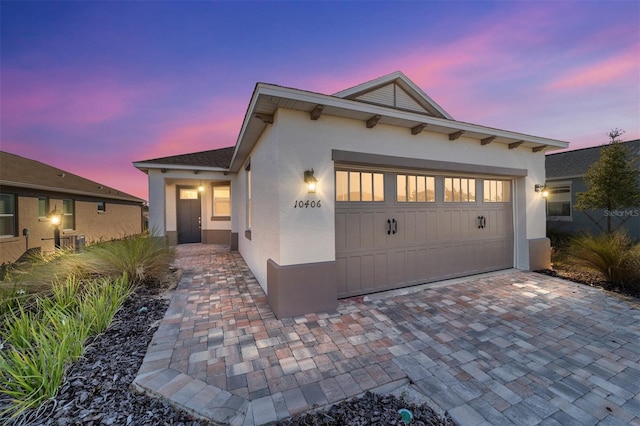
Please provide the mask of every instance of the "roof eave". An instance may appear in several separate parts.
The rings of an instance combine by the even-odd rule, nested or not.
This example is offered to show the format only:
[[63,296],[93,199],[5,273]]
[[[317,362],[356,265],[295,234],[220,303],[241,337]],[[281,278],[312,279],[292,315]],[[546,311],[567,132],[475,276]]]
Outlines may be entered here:
[[[332,96],[266,84],[258,83],[254,91],[237,140],[234,154],[229,168],[230,172],[237,172],[253,148],[259,136],[252,140],[247,140],[246,134],[251,125],[256,127],[254,134],[260,135],[267,125],[262,118],[255,117],[259,114],[274,114],[279,107],[273,102],[284,99],[295,101],[308,108],[298,110],[311,111],[316,105],[333,108],[344,111],[351,111],[368,115],[385,117],[406,122],[408,128],[420,124],[430,125],[453,132],[463,131],[487,137],[495,136],[502,139],[504,143],[522,141],[538,151],[546,152],[551,150],[568,148],[569,142],[540,137],[447,119],[439,118],[419,113],[400,111],[395,109]],[[257,111],[256,106],[261,97],[267,97],[273,107],[268,111]]]
[[145,200],[132,196],[100,193],[62,188],[58,187],[52,187],[44,185],[31,184],[4,180],[0,180],[0,186],[30,189],[57,193],[79,195],[88,196],[96,198],[110,199],[140,203],[144,203]]
[[146,173],[151,169],[162,170],[203,172],[227,172],[230,170],[227,168],[204,166],[179,165],[171,164],[149,163],[143,162],[134,162],[133,166]]

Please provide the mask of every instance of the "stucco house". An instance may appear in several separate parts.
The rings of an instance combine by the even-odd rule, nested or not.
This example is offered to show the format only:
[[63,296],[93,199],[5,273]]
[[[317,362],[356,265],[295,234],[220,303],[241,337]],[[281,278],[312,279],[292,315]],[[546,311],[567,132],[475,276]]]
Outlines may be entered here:
[[41,162],[5,152],[0,152],[0,263],[16,261],[26,250],[38,247],[45,251],[54,251],[53,227],[49,213],[56,209],[63,214],[60,229],[61,246],[73,246],[80,235],[88,242],[115,239],[142,233],[142,207],[144,200]]
[[550,248],[545,225],[545,201],[536,190],[545,182],[545,152],[568,147],[567,142],[457,121],[399,71],[331,95],[262,83],[256,84],[235,147],[180,156],[136,162],[135,166],[149,175],[150,228],[174,242],[227,242],[241,253],[267,295],[268,302],[278,318],[335,308],[337,299],[506,268],[535,269],[548,266]]
[[[574,208],[576,201],[577,194],[587,190],[584,179],[586,173],[593,163],[599,159],[601,146],[550,154],[545,157],[546,169],[546,188],[548,192],[546,213],[547,217],[547,227],[549,232],[562,234],[586,231],[598,234],[606,229],[607,215],[613,217],[612,224],[616,227],[620,227],[626,230],[630,236],[640,242],[640,205],[622,210],[607,211],[603,210],[593,210],[581,211]],[[623,143],[630,153],[640,159],[640,140],[631,140]]]

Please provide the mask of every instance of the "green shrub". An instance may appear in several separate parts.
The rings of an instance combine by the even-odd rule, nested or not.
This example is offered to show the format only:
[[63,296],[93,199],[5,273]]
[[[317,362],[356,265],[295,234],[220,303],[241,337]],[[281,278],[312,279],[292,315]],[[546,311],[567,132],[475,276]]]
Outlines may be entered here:
[[609,234],[593,235],[587,234],[576,236],[571,239],[567,248],[566,262],[573,266],[585,268],[600,273],[608,282],[625,290],[633,292],[640,289],[640,245],[634,245],[632,239],[625,233],[620,231]]
[[119,240],[97,244],[87,247],[84,256],[75,259],[81,262],[78,266],[82,271],[92,275],[119,277],[125,275],[135,284],[150,284],[160,282],[167,270],[168,266],[174,259],[174,250],[168,246],[164,239],[155,237],[137,236]]
[[37,406],[46,400],[54,396],[63,379],[66,367],[71,360],[69,354],[72,350],[68,347],[74,344],[75,337],[71,335],[59,335],[55,332],[44,327],[38,327],[32,336],[34,343],[22,348],[10,347],[5,351],[0,353],[0,392],[10,397],[13,402],[1,415],[8,413],[15,417],[27,410]]
[[132,287],[125,276],[114,280],[103,278],[84,282],[74,276],[70,276],[63,282],[58,280],[53,288],[53,294],[49,296],[41,295],[37,297],[32,309],[26,309],[20,305],[5,316],[5,322],[0,331],[0,340],[6,347],[0,353],[0,392],[11,398],[12,404],[0,416],[7,414],[15,417],[28,410],[55,396],[57,389],[62,382],[66,368],[71,363],[76,361],[83,354],[87,338],[104,331],[112,321],[114,315],[130,294]]
[[104,278],[92,281],[90,285],[87,286],[86,293],[78,307],[79,316],[86,321],[89,331],[92,335],[101,333],[106,330],[115,315],[121,306],[132,292],[132,288],[125,276],[114,280]]

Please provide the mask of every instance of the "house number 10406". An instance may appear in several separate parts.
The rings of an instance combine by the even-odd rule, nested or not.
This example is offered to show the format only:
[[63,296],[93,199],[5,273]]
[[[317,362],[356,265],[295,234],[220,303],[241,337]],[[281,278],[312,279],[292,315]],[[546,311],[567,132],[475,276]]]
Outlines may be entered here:
[[320,208],[321,206],[321,200],[315,201],[316,200],[312,201],[307,200],[305,201],[303,200],[299,200],[294,202],[294,208]]

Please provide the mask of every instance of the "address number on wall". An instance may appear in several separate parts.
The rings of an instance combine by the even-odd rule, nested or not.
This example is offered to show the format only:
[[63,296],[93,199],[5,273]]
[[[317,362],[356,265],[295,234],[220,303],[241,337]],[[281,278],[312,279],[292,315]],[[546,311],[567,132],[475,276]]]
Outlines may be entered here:
[[311,201],[307,200],[298,200],[294,202],[294,208],[320,208],[321,206],[321,200],[315,201],[316,200]]

